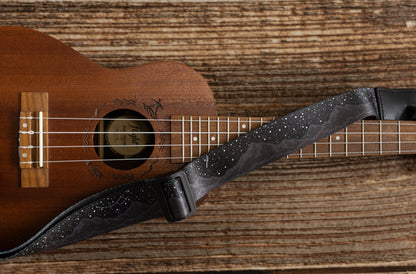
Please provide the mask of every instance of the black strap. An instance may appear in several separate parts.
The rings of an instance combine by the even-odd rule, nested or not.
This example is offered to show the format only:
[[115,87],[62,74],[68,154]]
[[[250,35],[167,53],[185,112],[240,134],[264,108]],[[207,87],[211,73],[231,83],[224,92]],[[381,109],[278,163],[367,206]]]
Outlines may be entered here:
[[376,94],[378,102],[380,117],[381,120],[416,120],[416,89],[396,89],[376,88]]
[[296,111],[271,122],[217,148],[200,157],[189,164],[184,169],[188,176],[196,201],[214,189],[234,179],[273,161],[297,151],[302,148],[335,133],[353,123],[371,116],[379,120],[378,108],[374,89],[368,88],[361,88],[328,99],[305,108]]
[[25,255],[50,250],[86,239],[116,229],[155,218],[165,217],[171,222],[187,218],[195,213],[196,209],[195,203],[209,192],[231,180],[322,139],[338,131],[359,120],[372,116],[379,120],[379,106],[376,99],[375,90],[370,88],[361,88],[326,100],[294,112],[254,130],[209,152],[188,164],[184,169],[167,177],[147,179],[120,185],[93,195],[68,208],[48,224],[33,237],[23,244],[11,250],[0,252],[0,258],[4,259],[19,255]]

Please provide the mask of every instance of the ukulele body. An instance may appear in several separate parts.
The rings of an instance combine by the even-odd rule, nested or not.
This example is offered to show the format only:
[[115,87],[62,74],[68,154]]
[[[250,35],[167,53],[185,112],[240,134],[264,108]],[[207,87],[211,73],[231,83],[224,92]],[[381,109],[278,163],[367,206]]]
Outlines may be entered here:
[[[2,27],[0,31],[0,118],[2,129],[0,136],[0,250],[6,250],[26,241],[63,210],[80,200],[92,194],[119,184],[144,178],[161,176],[179,170],[183,164],[170,162],[170,116],[175,114],[186,115],[216,115],[214,98],[205,80],[191,68],[174,62],[158,62],[125,69],[110,69],[101,67],[55,39],[36,31],[17,27]],[[22,126],[22,94],[47,94],[46,131],[47,146],[42,148],[44,152],[43,167],[47,169],[47,187],[21,187],[21,168],[22,156],[19,148]],[[121,138],[119,132],[134,132]],[[118,118],[124,121],[114,122]],[[28,99],[29,106],[33,103]],[[139,144],[139,149],[133,145]]]

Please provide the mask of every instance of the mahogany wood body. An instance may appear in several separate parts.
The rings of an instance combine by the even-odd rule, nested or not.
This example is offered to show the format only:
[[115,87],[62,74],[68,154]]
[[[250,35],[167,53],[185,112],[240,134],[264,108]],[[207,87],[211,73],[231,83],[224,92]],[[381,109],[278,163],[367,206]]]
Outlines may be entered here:
[[[138,112],[146,118],[169,118],[171,114],[191,115],[216,115],[214,99],[206,82],[199,74],[185,65],[169,62],[159,62],[121,70],[109,69],[99,66],[60,42],[48,36],[32,30],[14,27],[0,28],[0,119],[2,127],[0,138],[0,249],[5,250],[25,241],[65,208],[91,194],[118,184],[143,178],[159,176],[179,169],[182,164],[171,164],[169,160],[150,160],[136,168],[128,170],[117,170],[99,162],[57,163],[49,164],[49,188],[20,188],[20,174],[18,154],[18,140],[20,101],[20,92],[49,92],[49,117],[94,117],[99,118],[116,109],[130,109]],[[99,120],[48,120],[49,131],[82,131],[86,134],[49,134],[49,146],[75,144],[93,144],[93,133]],[[49,149],[49,159],[99,159],[94,150],[80,147],[75,149]],[[170,151],[162,146],[154,149],[150,158],[169,157]],[[169,123],[155,123],[150,121],[155,132],[168,132],[170,128]],[[155,133],[155,142],[160,144],[169,143],[169,134]]]

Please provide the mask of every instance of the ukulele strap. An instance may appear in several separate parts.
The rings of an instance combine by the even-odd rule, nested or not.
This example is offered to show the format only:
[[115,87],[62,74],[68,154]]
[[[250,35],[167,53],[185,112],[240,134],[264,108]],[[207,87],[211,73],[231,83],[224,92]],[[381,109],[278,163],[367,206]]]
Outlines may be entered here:
[[126,226],[157,218],[164,217],[172,223],[192,216],[196,211],[196,202],[216,188],[238,177],[333,134],[357,121],[370,117],[377,119],[401,119],[412,118],[414,114],[412,106],[416,106],[415,90],[397,90],[361,88],[333,97],[296,111],[262,126],[201,156],[185,166],[182,170],[165,177],[147,179],[126,183],[95,194],[73,205],[61,213],[29,240],[14,249],[0,252],[0,259],[46,251],[77,242]]

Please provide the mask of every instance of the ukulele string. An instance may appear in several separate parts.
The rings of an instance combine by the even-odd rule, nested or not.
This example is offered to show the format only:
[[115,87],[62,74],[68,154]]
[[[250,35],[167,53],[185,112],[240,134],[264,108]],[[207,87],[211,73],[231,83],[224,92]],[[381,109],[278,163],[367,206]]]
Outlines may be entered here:
[[[183,159],[183,157],[144,157],[142,158],[128,158],[100,159],[82,159],[62,160],[51,160],[43,161],[43,163],[66,163],[93,162],[99,162],[120,161],[136,161],[157,160],[168,160]],[[40,162],[41,161],[21,161],[20,164],[36,164]],[[197,157],[191,157],[189,156],[184,158],[189,158],[193,159]]]
[[[223,145],[224,143],[214,141],[209,143],[200,142],[194,141],[198,143],[184,144],[149,144],[141,145],[137,144],[131,145],[68,145],[46,146],[41,146],[44,148],[84,148],[117,147],[146,147],[150,146],[155,147],[171,147],[196,146],[200,145],[205,146],[214,146]],[[379,143],[388,144],[412,144],[416,141],[407,141],[403,140],[391,141],[354,141],[343,141],[333,140],[330,142],[320,141],[313,143],[320,145],[331,145],[362,144],[381,144]],[[169,134],[173,135],[176,134],[180,135],[185,134],[189,135],[191,132],[96,132],[93,134],[129,134],[127,135],[136,134],[153,134],[157,133],[164,134]],[[212,131],[208,132],[192,132],[194,134],[198,135],[199,133],[203,134],[223,135],[229,134],[238,135],[246,134],[246,132],[225,132]],[[362,132],[339,132],[330,136],[344,135],[352,138],[358,136],[360,139],[362,136]],[[365,135],[387,135],[398,135],[398,133],[392,132],[366,132]],[[56,134],[82,134],[93,133],[91,132],[43,132],[41,133]],[[410,132],[401,132],[400,135],[412,136],[416,133]],[[19,148],[40,148],[40,146],[28,145],[30,146],[19,146]],[[27,131],[29,132],[22,131],[19,133],[28,134],[39,134],[40,132]],[[209,137],[208,135],[204,139]]]
[[[144,122],[148,121],[155,122],[192,122],[194,123],[199,121],[199,119],[184,119],[189,116],[182,116],[185,118],[181,119],[159,118],[90,118],[78,117],[80,118],[72,117],[43,117],[42,120],[76,120],[97,121],[95,120],[104,121],[136,121],[140,122],[140,121]],[[215,116],[211,117],[203,116],[190,116],[192,117],[201,117],[200,122],[224,122],[222,123],[233,122],[237,122],[238,117],[230,117],[230,122],[226,119],[228,117]],[[40,119],[39,117],[31,116],[21,116],[20,119],[25,120]],[[251,121],[254,122],[260,122],[261,117],[243,117],[246,119],[258,119],[258,121]],[[266,121],[271,121],[275,117],[265,117]],[[249,122],[249,120],[240,120],[240,122]],[[226,120],[220,120],[225,119]]]
[[[145,132],[135,131],[123,132],[119,131],[115,132],[105,132],[107,131],[102,132],[82,131],[71,131],[67,132],[63,131],[59,132],[51,131],[50,132],[46,131],[41,132],[37,131],[24,131],[20,130],[19,133],[24,134],[41,134],[39,133],[46,134],[125,134],[129,135],[136,134],[177,134],[207,134],[244,134],[249,132],[237,131],[194,131],[190,132],[186,131],[156,131],[152,132],[152,131]],[[364,132],[364,134],[367,135],[398,135],[398,132]],[[349,132],[338,132],[332,135],[348,135],[348,136],[353,134],[362,135],[363,132],[352,132],[348,131]],[[400,132],[400,135],[409,135],[416,134],[416,132]]]
[[[187,115],[182,119],[160,118],[107,118],[69,117],[43,117],[42,120],[82,120],[93,121],[97,120],[108,121],[112,121],[116,120],[123,121],[137,121],[168,122],[190,122],[195,123],[200,121],[203,122],[221,122],[225,123],[230,122],[237,122],[240,117],[228,117],[231,120],[227,120],[227,117],[222,116],[212,116],[212,118],[208,116],[191,116]],[[260,123],[263,118],[265,123],[274,120],[276,117],[242,117],[249,120],[240,120],[240,122],[251,122]],[[371,122],[374,121],[379,121],[377,120],[363,120],[365,123],[365,125],[375,125],[380,126],[379,122]],[[393,126],[397,126],[397,121],[383,121],[382,125],[385,126],[391,125]],[[400,121],[401,125],[415,125],[415,121]],[[36,119],[40,119],[39,117],[31,116],[21,116],[20,119],[29,119],[27,120]],[[202,119],[185,119],[185,117],[198,117]],[[226,120],[218,120],[221,118]],[[361,121],[356,124],[363,122]],[[252,119],[259,119],[255,120]]]
[[[136,145],[66,145],[46,146],[42,146],[42,148],[50,148],[54,149],[67,148],[96,148],[127,147],[181,147],[200,146],[198,145],[204,146],[217,147],[226,143],[197,143],[195,144],[158,144]],[[351,141],[346,142],[338,141],[327,142],[323,142],[319,141],[312,144],[319,145],[360,145],[364,143],[366,145],[376,144],[380,144],[380,141],[349,142]],[[382,144],[415,144],[416,141],[388,141],[384,142],[383,140]],[[19,146],[19,148],[24,149],[30,149],[41,148],[41,146],[36,146],[31,145],[27,146]]]
[[[196,146],[200,144],[147,144],[145,145],[67,145],[47,146],[42,146],[44,148],[110,148],[115,147],[113,148],[120,147],[181,147],[186,146],[184,147],[192,146]],[[19,146],[19,148],[26,149],[40,148],[41,146],[34,146],[30,145],[28,146]],[[212,143],[209,145],[213,146],[217,146],[217,144],[212,144]],[[205,144],[201,143],[201,145],[206,146],[209,144]]]
[[[118,131],[116,132],[94,132],[90,131],[78,132],[79,131],[67,132],[64,131],[60,132],[49,132],[45,131],[41,132],[37,131],[19,131],[19,133],[24,134],[38,134],[42,133],[43,134],[125,134],[129,135],[136,134],[192,134],[190,133],[192,132],[178,132],[160,131],[150,132],[152,131],[146,132],[137,131],[125,132]],[[192,133],[194,134],[199,134],[197,133],[206,134],[210,133],[213,134],[231,134],[248,133],[246,132],[235,132],[229,131],[225,132],[219,131],[211,131],[207,132],[201,131],[193,131]]]
[[[103,159],[85,159],[63,160],[54,160],[42,161],[45,163],[70,163],[85,162],[120,161],[135,161],[158,160],[192,160],[202,155],[190,156],[184,156],[186,155],[178,157],[157,157],[129,158]],[[338,142],[332,142],[319,141],[311,145],[325,146],[332,145],[339,145],[343,146],[348,145],[360,145],[364,143],[365,145],[374,144],[379,144],[381,143],[376,141],[354,142],[346,142],[342,141]],[[119,147],[129,146],[134,146],[138,147],[143,146],[166,147],[186,147],[197,146],[200,144],[167,144],[163,145],[157,144],[151,145],[116,145]],[[48,148],[80,148],[103,147],[116,147],[109,145],[77,145],[75,146],[44,146]],[[383,150],[383,154],[412,154],[416,153],[416,150],[412,149],[401,149],[399,150]],[[314,156],[315,158],[318,156],[328,156],[328,152],[307,152],[303,151],[301,156]],[[415,141],[389,141],[387,142],[383,142],[383,144],[403,145],[408,144],[415,144]],[[352,156],[357,155],[362,155],[362,151],[348,151],[348,155]],[[214,144],[209,144],[205,143],[201,146],[210,146],[214,148],[218,147],[224,143]],[[380,151],[365,150],[365,154],[375,154],[379,155]],[[337,152],[333,151],[330,155],[336,155],[345,156],[345,151]],[[21,164],[34,164],[39,163],[39,161],[22,161]],[[39,146],[23,146],[19,148],[39,148]],[[295,152],[288,155],[294,156],[299,155],[299,153]]]
[[[179,157],[154,157],[132,158],[125,158],[103,159],[84,159],[62,160],[51,160],[43,161],[43,163],[78,163],[99,162],[122,161],[136,161],[159,160],[183,160],[185,159],[190,161],[199,157],[199,156],[183,156]],[[301,156],[312,156],[315,158],[318,156],[328,156],[328,152],[315,152],[307,153],[303,152]],[[415,154],[416,150],[401,150],[400,153],[403,154]],[[348,152],[348,156],[354,156],[354,154],[358,156],[362,156],[362,152],[358,151],[352,152]],[[40,163],[40,161],[21,161],[20,164],[36,164]],[[378,151],[366,151],[366,156],[373,155],[380,155]],[[389,154],[387,153],[395,154],[400,151],[392,150],[390,151],[383,151],[383,154]],[[332,152],[332,155],[336,155],[345,156],[345,152]],[[299,156],[299,153],[292,153],[287,156]]]

